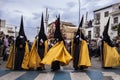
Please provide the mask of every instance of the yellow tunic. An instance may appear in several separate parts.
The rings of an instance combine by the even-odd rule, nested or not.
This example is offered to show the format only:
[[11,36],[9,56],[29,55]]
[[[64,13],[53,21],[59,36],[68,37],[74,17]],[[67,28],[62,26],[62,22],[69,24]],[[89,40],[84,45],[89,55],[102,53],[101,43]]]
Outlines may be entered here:
[[11,44],[10,49],[10,53],[7,61],[6,68],[11,69],[13,69],[14,63],[14,53],[15,55],[14,50],[14,44]]
[[52,62],[56,61],[60,61],[61,65],[68,65],[69,63],[72,59],[71,55],[69,54],[64,45],[64,42],[62,41],[60,42],[58,42],[51,48],[43,59],[41,63],[44,64],[51,65],[52,63]]
[[[33,69],[38,67],[42,67],[44,65],[41,65],[41,58],[39,56],[36,45],[37,45],[37,40],[35,39],[31,49],[29,61],[29,68],[33,68]],[[48,41],[46,39],[45,44],[45,50],[44,57],[46,55],[48,48]]]
[[91,66],[91,64],[89,56],[88,46],[85,40],[82,40],[80,47],[80,53],[79,58],[78,67],[82,66],[86,66],[87,67]]
[[29,69],[28,63],[29,61],[29,54],[30,56],[29,49],[28,42],[26,42],[25,51],[25,52],[22,64],[22,68],[25,69]]
[[105,41],[104,44],[103,53],[104,63],[104,67],[113,67],[120,66],[120,56],[115,47],[113,47],[109,46]]
[[[10,53],[7,61],[6,68],[13,69],[14,69],[14,64],[15,50],[14,45],[13,43],[10,47]],[[23,60],[22,65],[21,65],[23,69],[28,69],[28,65],[29,57],[29,49],[27,41],[25,47],[25,52]]]

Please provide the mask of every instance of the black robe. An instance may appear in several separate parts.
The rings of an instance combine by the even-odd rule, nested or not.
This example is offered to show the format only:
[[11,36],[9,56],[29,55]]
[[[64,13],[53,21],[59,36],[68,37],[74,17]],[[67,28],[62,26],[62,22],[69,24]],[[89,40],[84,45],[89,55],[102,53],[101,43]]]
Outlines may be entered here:
[[75,40],[74,43],[74,48],[73,61],[73,66],[76,71],[78,68],[78,64],[80,52],[80,43],[79,39],[77,40]]
[[[21,70],[23,68],[21,67],[24,56],[25,50],[25,38],[20,38],[20,37],[19,35],[16,39],[15,50],[15,57],[14,66],[14,70]],[[21,46],[23,47],[20,47]]]
[[[38,54],[41,60],[44,58],[45,47],[44,43],[45,45],[45,41],[43,42],[42,43],[39,39],[37,45],[38,48],[37,50],[38,52]],[[36,68],[39,70],[45,69],[44,66],[44,65],[41,67]]]
[[45,48],[44,41],[43,43],[41,42],[39,40],[37,45],[38,47],[38,53],[41,59],[42,60],[44,56],[44,52]]
[[[80,66],[78,67],[80,56],[80,50],[82,46],[81,45],[82,41],[83,40],[87,41],[86,40],[83,34],[83,33],[78,31],[78,32],[74,38],[74,43],[73,48],[74,46],[73,52],[74,50],[73,57],[73,66],[75,70],[81,69],[81,70],[87,67],[84,66]],[[81,41],[80,38],[82,39]],[[89,54],[88,53],[88,55],[89,55]]]

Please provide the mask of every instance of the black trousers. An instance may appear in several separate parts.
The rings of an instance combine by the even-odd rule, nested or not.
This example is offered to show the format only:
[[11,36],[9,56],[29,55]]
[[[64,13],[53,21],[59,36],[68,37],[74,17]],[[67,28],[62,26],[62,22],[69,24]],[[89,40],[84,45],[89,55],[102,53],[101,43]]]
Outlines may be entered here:
[[53,70],[53,71],[61,69],[60,68],[60,62],[59,61],[55,61],[53,62],[52,63],[51,69]]

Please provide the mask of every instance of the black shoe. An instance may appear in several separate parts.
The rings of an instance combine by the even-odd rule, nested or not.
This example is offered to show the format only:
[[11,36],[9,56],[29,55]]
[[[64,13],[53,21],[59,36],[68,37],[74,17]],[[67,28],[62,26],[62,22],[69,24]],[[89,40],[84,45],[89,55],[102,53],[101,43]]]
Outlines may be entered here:
[[20,68],[14,68],[15,71],[22,71],[24,69]]
[[84,67],[80,67],[79,70],[84,70]]
[[103,67],[101,68],[108,69],[112,69],[112,67]]
[[57,69],[53,69],[50,71],[59,71],[61,69],[59,68],[55,68]]
[[28,69],[31,71],[32,71],[35,69],[33,68]]
[[74,70],[79,70],[79,68],[74,68]]
[[38,67],[37,70],[43,70],[42,67]]

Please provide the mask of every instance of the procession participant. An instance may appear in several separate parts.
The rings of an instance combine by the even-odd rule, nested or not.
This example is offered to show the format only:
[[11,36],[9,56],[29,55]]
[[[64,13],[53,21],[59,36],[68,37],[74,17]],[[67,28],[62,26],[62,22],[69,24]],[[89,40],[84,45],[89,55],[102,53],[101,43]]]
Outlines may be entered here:
[[72,45],[73,52],[72,50],[73,54],[72,52],[73,60],[73,66],[75,70],[82,70],[83,69],[91,66],[90,57],[89,59],[89,54],[88,45],[86,40],[81,30],[80,31],[80,27],[82,27],[83,21],[83,16],[79,25],[78,29],[73,41],[71,42],[73,42]]
[[69,54],[65,47],[64,42],[62,35],[60,31],[60,16],[59,16],[56,21],[55,24],[56,30],[55,28],[54,39],[54,44],[50,49],[46,55],[43,59],[41,63],[51,65],[51,68],[53,71],[60,70],[60,65],[65,66],[63,65],[68,65],[69,63],[72,59],[71,55]]
[[19,33],[17,37],[16,38],[15,45],[14,42],[11,46],[10,51],[10,55],[9,55],[6,67],[10,69],[18,70],[22,70],[24,67],[24,69],[28,69],[27,62],[29,61],[26,61],[30,59],[28,59],[29,57],[28,58],[29,52],[29,50],[26,36],[24,32],[23,17],[22,15],[21,20],[21,21]]
[[105,68],[110,68],[120,66],[120,56],[112,42],[109,35],[108,36],[108,32],[109,26],[110,18],[109,18],[107,23],[104,29],[103,33],[102,46],[102,67]]
[[30,54],[29,67],[32,68],[37,68],[37,70],[41,70],[45,69],[44,65],[41,64],[41,60],[43,59],[47,52],[48,46],[47,37],[44,31],[44,22],[43,15],[42,13],[41,22],[41,27],[38,35],[35,39],[33,44],[32,47]]

